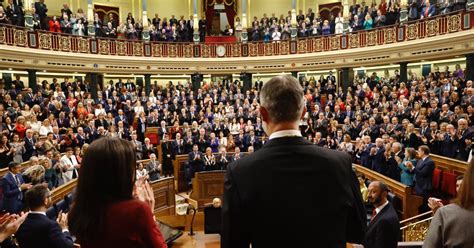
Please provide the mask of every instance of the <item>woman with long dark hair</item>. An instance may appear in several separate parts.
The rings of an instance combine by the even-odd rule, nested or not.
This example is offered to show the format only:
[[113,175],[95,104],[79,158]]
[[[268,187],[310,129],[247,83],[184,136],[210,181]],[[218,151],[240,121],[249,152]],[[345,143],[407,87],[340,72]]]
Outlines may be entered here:
[[69,229],[77,238],[77,242],[84,248],[93,247],[167,247],[153,217],[154,199],[153,192],[149,184],[144,180],[135,181],[136,165],[136,155],[132,144],[128,141],[116,138],[102,138],[93,142],[88,148],[83,158],[77,186],[76,196],[68,217]]

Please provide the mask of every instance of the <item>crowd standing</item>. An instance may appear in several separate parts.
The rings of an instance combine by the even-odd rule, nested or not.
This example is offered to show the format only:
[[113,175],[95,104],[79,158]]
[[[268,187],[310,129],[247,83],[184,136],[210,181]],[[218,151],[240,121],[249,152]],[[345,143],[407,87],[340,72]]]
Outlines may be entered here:
[[[328,17],[324,18],[309,8],[306,14],[300,9],[296,17],[297,25],[297,36],[302,38],[372,29],[399,23],[400,13],[402,9],[399,1],[390,1],[382,0],[378,3],[373,0],[369,7],[364,0],[359,4],[355,3],[350,6],[348,17],[348,30],[344,30],[344,19],[342,11],[336,14],[330,13]],[[88,21],[83,9],[79,8],[74,13],[65,2],[59,16],[48,16],[48,9],[44,0],[40,0],[34,4],[33,26],[38,29],[83,36],[88,34]],[[156,13],[152,19],[148,18],[150,40],[166,42],[193,42],[194,20],[192,15],[187,19],[183,16],[161,17]],[[285,15],[281,13],[278,17],[274,12],[269,17],[266,13],[260,18],[255,15],[247,32],[250,41],[259,41],[270,42],[290,39],[291,33],[291,10]],[[117,20],[113,13],[101,18],[95,12],[93,22],[93,28],[95,36],[112,38],[137,40],[142,39],[143,23],[140,18],[135,19],[130,12],[123,21]],[[406,8],[409,20],[415,20],[422,19],[465,9],[466,2],[443,0],[436,4],[430,4],[429,0],[411,1]],[[8,0],[6,7],[0,6],[0,23],[24,26],[24,7],[21,0]],[[225,30],[218,35],[231,36],[236,36],[240,41],[243,28],[240,18],[236,17],[234,26],[227,25]],[[209,32],[205,16],[198,21],[198,31],[200,40],[202,43]]]
[[[229,163],[261,148],[267,140],[259,113],[259,93],[264,83],[258,77],[251,89],[242,88],[240,81],[204,82],[201,88],[193,89],[190,82],[169,82],[165,87],[154,83],[149,94],[130,80],[104,83],[98,86],[98,97],[93,99],[89,83],[76,79],[69,79],[38,82],[34,90],[26,87],[18,75],[8,87],[0,89],[0,166],[9,168],[9,173],[1,180],[3,191],[3,210],[17,214],[22,208],[21,193],[35,185],[44,184],[53,189],[77,177],[79,172],[83,155],[90,143],[102,137],[115,137],[130,140],[136,152],[136,160],[151,159],[138,167],[136,174],[138,180],[145,179],[155,180],[163,176],[173,175],[172,160],[178,155],[187,155],[186,178],[188,183],[196,171],[216,170],[225,169]],[[401,82],[398,70],[391,76],[387,71],[383,77],[373,73],[355,77],[345,93],[331,71],[327,76],[302,78],[300,82],[305,91],[304,100],[307,111],[300,122],[300,129],[303,136],[316,145],[350,153],[354,162],[413,187],[415,192],[428,200],[434,164],[430,158],[431,153],[466,161],[472,158],[472,133],[474,94],[473,82],[464,78],[465,72],[457,64],[451,72],[450,67],[436,68],[425,77],[409,72],[407,82]],[[157,154],[158,149],[144,133],[150,127],[156,127],[161,144],[161,154]],[[31,166],[20,174],[19,163],[30,161]],[[157,161],[157,155],[161,155],[162,161]]]

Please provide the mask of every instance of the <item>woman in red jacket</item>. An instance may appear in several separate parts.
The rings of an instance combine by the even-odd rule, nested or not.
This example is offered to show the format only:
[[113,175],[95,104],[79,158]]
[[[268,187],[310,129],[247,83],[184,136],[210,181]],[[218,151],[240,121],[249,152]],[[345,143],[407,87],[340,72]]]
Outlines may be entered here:
[[135,182],[136,164],[136,154],[131,142],[116,138],[102,138],[92,143],[84,154],[78,180],[76,196],[68,217],[69,229],[71,233],[77,237],[77,241],[83,248],[98,247],[121,247],[125,248],[140,247],[167,247],[155,221],[152,211],[154,207],[154,198],[152,189],[146,181]]
[[54,17],[49,21],[50,32],[54,32],[61,33],[61,26],[59,21],[56,16],[52,16]]

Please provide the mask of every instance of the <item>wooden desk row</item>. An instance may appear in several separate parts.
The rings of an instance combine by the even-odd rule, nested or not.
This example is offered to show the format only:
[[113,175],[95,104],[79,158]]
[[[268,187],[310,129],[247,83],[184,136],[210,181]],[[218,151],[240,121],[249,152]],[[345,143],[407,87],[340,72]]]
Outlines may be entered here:
[[[164,216],[175,215],[175,197],[174,178],[170,177],[151,182],[150,184],[152,188],[154,193],[155,201],[154,212],[156,216]],[[57,203],[63,199],[67,195],[73,192],[73,191],[77,185],[77,178],[68,183],[61,186],[51,191],[53,205],[54,204]]]

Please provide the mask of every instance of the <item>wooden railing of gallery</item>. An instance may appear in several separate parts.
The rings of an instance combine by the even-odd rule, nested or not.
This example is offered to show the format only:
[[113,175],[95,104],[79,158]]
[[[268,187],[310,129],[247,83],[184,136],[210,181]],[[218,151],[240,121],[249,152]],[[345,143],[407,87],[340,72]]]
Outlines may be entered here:
[[[150,182],[150,186],[152,187],[154,194],[155,199],[155,203],[154,210],[155,216],[164,216],[175,215],[175,195],[174,178],[170,177]],[[66,195],[71,194],[77,185],[77,179],[75,179],[53,190],[52,191],[52,204],[57,203],[63,199]],[[145,166],[149,160],[141,160],[136,163],[144,163]]]
[[225,46],[225,57],[230,58],[235,57],[276,56],[292,54],[301,54],[350,49],[400,43],[406,41],[422,39],[470,29],[474,27],[474,11],[464,11],[445,14],[411,22],[345,34],[329,35],[266,43],[262,41],[245,43],[210,44],[206,43],[199,44],[189,43],[150,42],[131,40],[100,38],[72,35],[27,29],[27,28],[4,25],[0,25],[0,44],[36,49],[83,54],[92,54],[122,56],[174,58],[218,58],[216,50],[217,46],[221,45]]

